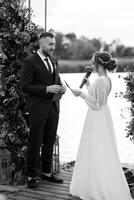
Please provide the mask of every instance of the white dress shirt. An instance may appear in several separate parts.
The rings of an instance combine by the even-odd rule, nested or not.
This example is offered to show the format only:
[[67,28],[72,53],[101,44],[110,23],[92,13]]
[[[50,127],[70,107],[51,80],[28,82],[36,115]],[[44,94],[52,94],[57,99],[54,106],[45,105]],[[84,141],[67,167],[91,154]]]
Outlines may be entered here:
[[[48,71],[49,71],[48,65],[46,61],[45,62],[46,56],[42,55],[38,50],[37,52],[38,54],[44,63]],[[48,62],[49,62],[51,69],[52,74],[53,72],[53,66],[49,57],[46,58],[48,58]]]

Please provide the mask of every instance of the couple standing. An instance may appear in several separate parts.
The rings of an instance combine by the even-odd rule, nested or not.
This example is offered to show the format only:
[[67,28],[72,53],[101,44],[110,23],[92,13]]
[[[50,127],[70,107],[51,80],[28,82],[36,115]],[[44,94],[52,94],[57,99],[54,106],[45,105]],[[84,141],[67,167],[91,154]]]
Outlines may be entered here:
[[[107,99],[112,87],[111,80],[107,75],[107,71],[113,71],[117,66],[117,61],[107,52],[96,52],[92,59],[92,66],[99,76],[95,82],[90,85],[88,79],[86,85],[88,90],[88,94],[83,93],[80,89],[72,89],[73,94],[84,99],[88,106],[88,110],[76,160],[70,187],[70,194],[79,197],[84,200],[130,200],[131,198],[128,186],[120,164],[117,150],[111,115],[107,103]],[[40,148],[42,145],[41,160],[41,178],[47,180],[58,183],[62,183],[64,181],[51,174],[51,165],[53,149],[53,145],[55,141],[59,115],[59,100],[66,90],[65,86],[61,82],[59,75],[57,60],[52,55],[55,48],[55,38],[53,34],[45,32],[41,34],[39,38],[39,43],[40,47],[36,54],[25,60],[22,69],[21,81],[23,91],[29,93],[29,109],[30,117],[29,122],[30,130],[27,163],[28,188],[36,188],[38,185],[37,178],[40,160]]]

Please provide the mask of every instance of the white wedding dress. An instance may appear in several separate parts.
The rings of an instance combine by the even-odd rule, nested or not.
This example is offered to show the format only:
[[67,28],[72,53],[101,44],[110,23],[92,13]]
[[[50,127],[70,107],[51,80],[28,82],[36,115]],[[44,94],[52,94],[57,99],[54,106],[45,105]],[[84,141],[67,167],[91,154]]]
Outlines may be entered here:
[[81,97],[84,99],[88,106],[88,110],[79,147],[76,160],[75,166],[73,172],[72,180],[70,186],[70,194],[78,197],[84,200],[132,200],[127,182],[121,166],[117,150],[116,142],[111,114],[109,108],[107,104],[107,99],[111,89],[111,83],[110,79],[105,76],[98,77],[93,84],[89,86],[88,91],[88,95],[82,92]]

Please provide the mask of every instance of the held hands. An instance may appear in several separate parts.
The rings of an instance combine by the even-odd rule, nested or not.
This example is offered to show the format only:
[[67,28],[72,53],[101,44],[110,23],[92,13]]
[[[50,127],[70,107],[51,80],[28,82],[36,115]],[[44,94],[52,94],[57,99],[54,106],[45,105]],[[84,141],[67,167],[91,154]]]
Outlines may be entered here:
[[46,92],[49,93],[47,92],[52,93],[58,93],[60,90],[61,86],[57,85],[49,85],[51,86],[47,86]]
[[66,92],[66,88],[65,85],[62,85],[60,88],[59,92],[62,94],[64,94]]
[[52,93],[56,93],[61,92],[59,93],[64,94],[66,90],[66,88],[63,84],[62,86],[58,85],[49,85],[51,86],[47,86],[46,92],[49,93],[47,92]]

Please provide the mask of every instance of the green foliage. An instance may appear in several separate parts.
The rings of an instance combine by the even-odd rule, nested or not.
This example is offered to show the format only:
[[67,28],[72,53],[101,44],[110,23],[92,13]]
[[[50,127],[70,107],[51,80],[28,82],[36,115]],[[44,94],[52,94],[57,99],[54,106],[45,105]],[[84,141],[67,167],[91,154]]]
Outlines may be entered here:
[[78,60],[82,60],[89,59],[94,52],[99,50],[101,45],[101,42],[97,39],[90,40],[85,37],[80,37],[82,38],[77,39],[74,33],[72,33],[64,35],[61,33],[56,33],[56,43],[57,41],[55,52],[56,56],[60,58],[61,59]]
[[63,57],[61,58],[67,57],[68,58],[67,54],[66,56],[66,51],[64,50],[64,46],[62,45],[63,39],[63,35],[61,33],[57,33],[56,36],[56,46],[55,53],[57,57]]
[[117,58],[118,60],[119,65],[117,69],[117,72],[125,72],[134,71],[134,58],[132,57],[123,57],[121,58]]
[[101,39],[95,39],[97,38],[90,39],[83,36],[79,38],[78,39],[74,33],[63,34],[58,32],[56,34],[56,39],[57,43],[55,53],[58,58],[62,60],[62,59],[67,60],[67,59],[72,60],[83,60],[90,59],[93,53],[100,50],[101,49],[102,50],[109,51],[115,57],[127,58],[131,58],[134,57],[134,47],[127,47],[119,43],[119,41],[114,40],[109,44],[105,43],[107,42],[102,42]]
[[19,176],[25,173],[26,163],[26,159],[27,141],[29,129],[27,125],[26,117],[27,109],[26,99],[23,94],[21,89],[20,80],[20,72],[23,60],[28,55],[34,52],[38,46],[37,37],[37,28],[34,24],[29,21],[29,14],[28,9],[24,8],[23,5],[24,2],[21,0],[4,0],[0,5],[0,19],[1,27],[0,31],[1,51],[0,65],[1,75],[1,86],[2,84],[0,95],[1,112],[0,113],[0,138],[1,146],[4,142],[11,153],[11,169],[12,181],[17,180]]
[[134,73],[132,72],[131,71],[125,79],[127,87],[125,97],[130,103],[131,104],[130,111],[131,115],[131,119],[127,127],[127,137],[129,137],[131,141],[133,141],[134,143]]
[[[90,59],[86,60],[59,60],[60,69],[60,73],[76,73],[85,72],[85,66],[90,65]],[[126,72],[132,70],[130,71],[134,71],[134,59],[132,58],[117,58],[119,63],[119,65],[117,69],[117,72]]]

